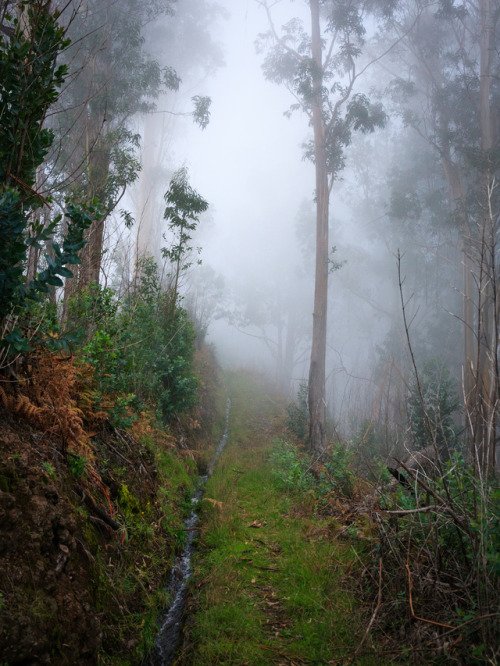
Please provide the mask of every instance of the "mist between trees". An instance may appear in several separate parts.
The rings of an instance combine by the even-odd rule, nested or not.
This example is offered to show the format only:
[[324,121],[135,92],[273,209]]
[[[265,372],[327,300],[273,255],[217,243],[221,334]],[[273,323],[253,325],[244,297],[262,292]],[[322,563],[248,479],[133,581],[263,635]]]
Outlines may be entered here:
[[195,347],[211,341],[223,365],[251,366],[268,374],[290,400],[291,428],[319,460],[333,441],[340,442],[366,474],[408,451],[432,451],[433,459],[444,461],[458,450],[481,483],[495,478],[499,398],[499,173],[500,103],[498,41],[500,7],[497,0],[371,0],[246,3],[187,0],[60,0],[0,1],[0,296],[2,401],[14,406],[12,388],[32,355],[44,350],[76,356],[92,367],[101,392],[117,394],[107,409],[116,423],[127,424],[129,406],[155,400],[163,424],[194,405],[197,382],[191,363]]
[[[173,304],[187,308],[198,334],[213,340],[223,360],[265,367],[290,396],[307,383],[311,448],[320,454],[327,445],[327,427],[341,437],[356,437],[368,424],[380,433],[380,445],[387,456],[395,448],[413,448],[410,407],[416,371],[432,372],[438,394],[443,380],[459,402],[453,412],[454,433],[486,475],[494,469],[497,433],[498,379],[497,234],[498,60],[496,55],[497,19],[495,2],[306,3],[295,7],[284,3],[257,2],[245,24],[259,55],[251,62],[262,64],[264,78],[285,88],[289,96],[270,97],[269,124],[274,127],[277,103],[292,120],[292,132],[317,179],[303,186],[287,180],[286,164],[260,195],[257,177],[251,195],[258,200],[258,215],[245,211],[245,201],[234,201],[229,178],[225,194],[235,218],[229,222],[233,245],[223,245],[229,221],[206,207],[189,183],[189,171],[180,152],[184,136],[194,171],[192,142],[203,142],[202,131],[210,132],[210,98],[202,81],[224,70],[219,37],[232,31],[230,15],[220,3],[94,2],[13,3],[2,3],[2,120],[3,236],[3,366],[12,367],[12,356],[41,341],[39,317],[57,327],[58,345],[70,345],[75,326],[70,313],[89,289],[111,289],[116,303],[125,302],[142,278],[138,266],[151,259],[156,263],[161,289],[173,294]],[[232,156],[243,178],[258,166],[258,153]],[[237,131],[259,138],[249,108]],[[164,197],[182,180],[185,189],[165,208]],[[212,155],[212,167],[228,178],[228,165]],[[220,125],[212,135],[226,153]],[[219,78],[214,77],[214,92],[221,97]],[[206,245],[208,257],[201,265],[201,246]],[[401,299],[406,306],[407,332],[404,327]],[[238,61],[226,63],[229,71],[237,70]],[[189,192],[200,200],[180,201]],[[185,123],[190,115],[198,135]]]

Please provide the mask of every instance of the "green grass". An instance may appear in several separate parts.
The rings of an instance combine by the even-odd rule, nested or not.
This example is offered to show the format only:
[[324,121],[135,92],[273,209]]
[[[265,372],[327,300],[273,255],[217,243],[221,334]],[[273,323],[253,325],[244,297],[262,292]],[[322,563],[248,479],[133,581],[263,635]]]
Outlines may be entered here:
[[[178,663],[208,666],[212,664],[260,664],[302,662],[310,664],[339,663],[356,648],[364,631],[355,599],[343,581],[345,568],[355,557],[350,545],[329,539],[333,521],[312,516],[312,496],[286,493],[278,489],[273,481],[269,452],[283,415],[281,401],[248,379],[237,380],[233,376],[230,386],[232,403],[228,444],[213,475],[207,484],[205,497],[222,502],[221,506],[203,500],[203,527],[193,582],[193,597],[190,610],[194,615],[188,625],[184,651]],[[365,659],[357,659],[356,664],[378,663]]]

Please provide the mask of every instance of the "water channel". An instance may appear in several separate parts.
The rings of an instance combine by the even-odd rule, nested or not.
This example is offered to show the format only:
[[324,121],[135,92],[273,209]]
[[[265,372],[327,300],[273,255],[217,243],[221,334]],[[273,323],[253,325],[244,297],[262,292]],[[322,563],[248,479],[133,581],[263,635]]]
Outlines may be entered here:
[[226,405],[225,430],[209,465],[206,475],[200,476],[195,494],[191,497],[192,512],[184,522],[186,541],[181,554],[175,558],[167,588],[171,596],[172,601],[159,629],[156,645],[144,663],[149,666],[171,666],[174,662],[176,652],[180,641],[188,592],[188,582],[192,572],[192,557],[195,550],[195,538],[198,533],[197,524],[199,520],[198,507],[201,500],[206,482],[211,475],[227,440],[229,423],[230,401],[228,397]]

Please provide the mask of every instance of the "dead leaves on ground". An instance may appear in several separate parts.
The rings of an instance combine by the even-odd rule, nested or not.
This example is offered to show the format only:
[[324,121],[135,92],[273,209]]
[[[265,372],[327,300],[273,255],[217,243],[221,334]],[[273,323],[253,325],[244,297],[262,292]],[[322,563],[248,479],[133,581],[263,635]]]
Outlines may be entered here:
[[247,527],[253,528],[256,529],[265,527],[268,523],[266,521],[260,522],[259,521],[255,519],[253,522],[248,524]]

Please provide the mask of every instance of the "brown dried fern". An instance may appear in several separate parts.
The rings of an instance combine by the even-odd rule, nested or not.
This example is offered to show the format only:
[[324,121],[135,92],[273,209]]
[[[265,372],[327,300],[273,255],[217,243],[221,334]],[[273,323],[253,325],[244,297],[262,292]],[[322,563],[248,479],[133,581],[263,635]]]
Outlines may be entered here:
[[84,450],[86,455],[90,454],[89,439],[84,428],[83,420],[84,414],[77,406],[72,394],[77,379],[77,375],[72,359],[58,359],[52,356],[32,358],[28,375],[22,385],[22,392],[9,393],[0,385],[0,399],[7,413],[17,416],[32,425],[58,439],[65,448]]

